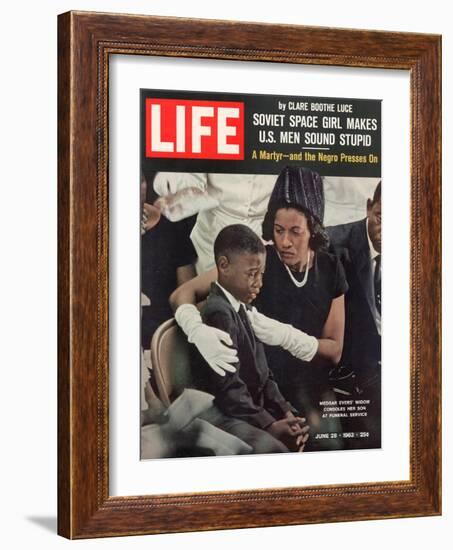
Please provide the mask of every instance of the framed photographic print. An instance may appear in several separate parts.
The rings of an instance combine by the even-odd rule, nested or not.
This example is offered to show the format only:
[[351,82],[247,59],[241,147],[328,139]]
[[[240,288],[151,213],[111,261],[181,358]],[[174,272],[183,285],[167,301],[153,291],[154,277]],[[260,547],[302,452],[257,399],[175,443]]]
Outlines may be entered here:
[[430,515],[440,514],[440,280],[440,37],[431,35],[77,12],[59,15],[59,534],[77,538]]

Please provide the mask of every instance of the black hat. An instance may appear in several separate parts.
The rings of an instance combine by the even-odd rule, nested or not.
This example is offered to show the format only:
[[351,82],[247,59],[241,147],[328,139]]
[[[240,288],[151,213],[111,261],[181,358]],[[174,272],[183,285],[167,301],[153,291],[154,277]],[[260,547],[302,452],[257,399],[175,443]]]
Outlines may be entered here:
[[291,166],[287,166],[282,170],[277,179],[268,204],[268,208],[263,223],[263,237],[268,240],[272,239],[273,229],[273,225],[276,211],[281,208],[288,208],[292,207],[309,213],[321,224],[323,223],[324,213],[324,192],[322,178],[318,173],[306,168]]

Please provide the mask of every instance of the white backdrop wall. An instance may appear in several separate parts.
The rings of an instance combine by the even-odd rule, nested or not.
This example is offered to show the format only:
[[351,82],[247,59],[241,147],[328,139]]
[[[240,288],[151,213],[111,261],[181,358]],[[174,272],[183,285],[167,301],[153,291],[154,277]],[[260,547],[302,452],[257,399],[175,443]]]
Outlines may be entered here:
[[[443,34],[444,98],[444,152],[452,149],[451,103],[446,100],[452,95],[451,68],[453,32],[447,13],[449,3],[440,1],[403,3],[385,0],[367,5],[359,0],[325,0],[321,3],[306,3],[281,0],[277,3],[265,3],[236,1],[209,3],[201,0],[109,1],[48,1],[36,3],[19,1],[2,6],[1,33],[2,70],[0,112],[1,177],[0,224],[2,269],[0,279],[0,327],[2,448],[0,473],[2,534],[2,546],[6,548],[58,548],[71,544],[83,547],[172,548],[177,545],[193,548],[229,548],[233,545],[251,545],[261,548],[274,548],[285,543],[317,548],[333,545],[339,549],[355,546],[369,550],[395,544],[397,540],[414,549],[424,549],[431,544],[442,549],[449,547],[447,533],[452,526],[452,475],[447,465],[452,462],[451,441],[452,404],[444,403],[444,513],[443,517],[218,532],[70,542],[56,536],[56,285],[57,269],[56,246],[56,186],[57,14],[71,9],[315,25],[435,33]],[[444,327],[452,326],[450,273],[452,257],[451,249],[452,221],[444,214]],[[448,366],[453,358],[448,329],[444,328],[444,402],[453,377]],[[444,210],[452,201],[451,181],[452,164],[447,157],[444,162]]]

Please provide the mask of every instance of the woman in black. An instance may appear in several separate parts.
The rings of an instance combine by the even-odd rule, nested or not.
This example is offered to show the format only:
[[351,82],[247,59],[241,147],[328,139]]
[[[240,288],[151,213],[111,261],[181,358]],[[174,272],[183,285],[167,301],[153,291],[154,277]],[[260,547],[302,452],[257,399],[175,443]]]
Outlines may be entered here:
[[343,268],[337,257],[327,252],[328,239],[321,222],[324,212],[323,188],[320,176],[310,170],[288,166],[279,175],[270,199],[263,225],[263,238],[274,242],[267,246],[267,258],[262,287],[255,304],[258,310],[268,317],[290,325],[318,339],[317,355],[310,362],[300,361],[279,346],[266,346],[268,361],[282,394],[306,416],[311,428],[311,435],[306,450],[337,449],[343,446],[336,435],[340,432],[338,417],[334,417],[335,411],[326,412],[321,403],[336,400],[329,384],[329,372],[338,362],[341,356],[344,330],[344,295],[348,288]]

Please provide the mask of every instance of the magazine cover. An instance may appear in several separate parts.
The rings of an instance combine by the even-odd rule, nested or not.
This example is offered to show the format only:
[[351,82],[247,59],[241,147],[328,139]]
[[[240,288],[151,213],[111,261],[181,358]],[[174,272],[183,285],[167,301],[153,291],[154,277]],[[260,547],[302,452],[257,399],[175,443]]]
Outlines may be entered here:
[[381,448],[381,101],[369,99],[267,95],[142,89],[140,95],[141,116],[140,187],[141,271],[141,459],[321,451]]

